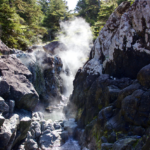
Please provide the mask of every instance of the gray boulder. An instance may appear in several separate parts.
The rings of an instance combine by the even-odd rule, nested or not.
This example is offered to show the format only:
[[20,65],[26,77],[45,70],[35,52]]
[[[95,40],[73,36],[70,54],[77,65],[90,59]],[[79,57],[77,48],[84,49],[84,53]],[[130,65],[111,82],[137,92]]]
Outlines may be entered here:
[[28,139],[25,144],[24,148],[26,149],[24,150],[37,150],[38,149],[38,145],[37,142],[33,139]]
[[[4,83],[5,83],[6,87],[6,88],[2,93],[0,92],[2,95],[6,96],[5,92],[6,94],[7,92],[7,97],[9,94],[9,98],[15,100],[16,102],[16,107],[20,108],[21,109],[33,110],[34,108],[37,104],[39,100],[39,97],[32,84],[30,83],[31,75],[30,71],[15,57],[7,56],[9,57],[4,56],[2,57],[0,57],[0,71],[2,74],[0,83]],[[4,87],[0,84],[0,88],[2,88]],[[9,88],[10,86],[10,90],[9,92]]]
[[42,149],[48,149],[49,147],[49,150],[52,146],[53,144],[53,134],[49,131],[50,132],[46,132],[41,135],[39,139],[39,144]]
[[132,146],[135,145],[133,144],[137,142],[137,139],[133,138],[124,138],[126,139],[121,139],[115,142],[113,146],[113,149],[111,150],[132,150]]
[[13,146],[18,145],[21,143],[19,142],[26,138],[28,132],[30,128],[31,124],[32,113],[28,111],[21,109],[23,110],[19,110],[15,112],[15,113],[19,115],[19,120],[20,122],[18,126],[17,133],[15,139],[14,143],[13,141]]
[[5,120],[2,126],[1,125],[0,140],[0,149],[2,150],[11,149],[12,145],[13,147],[13,142],[14,142],[17,130],[17,128],[19,124],[19,115],[15,114],[9,119],[5,119]]
[[2,97],[0,97],[0,112],[9,112],[9,106],[7,105]]
[[46,50],[44,51],[52,55],[58,54],[60,51],[66,51],[67,49],[67,48],[64,44],[59,42],[60,41],[54,41],[56,42],[52,42],[42,47],[44,48],[42,49]]
[[141,85],[147,88],[150,88],[150,75],[149,77],[150,71],[150,64],[146,66],[141,69],[138,74],[137,77],[138,80]]

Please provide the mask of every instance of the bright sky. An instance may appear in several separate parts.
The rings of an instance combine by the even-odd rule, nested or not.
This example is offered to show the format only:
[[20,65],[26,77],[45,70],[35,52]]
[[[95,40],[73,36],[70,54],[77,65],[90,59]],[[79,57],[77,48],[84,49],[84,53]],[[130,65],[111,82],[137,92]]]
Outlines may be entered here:
[[68,6],[69,6],[69,10],[71,10],[75,9],[76,5],[78,1],[79,0],[67,0]]

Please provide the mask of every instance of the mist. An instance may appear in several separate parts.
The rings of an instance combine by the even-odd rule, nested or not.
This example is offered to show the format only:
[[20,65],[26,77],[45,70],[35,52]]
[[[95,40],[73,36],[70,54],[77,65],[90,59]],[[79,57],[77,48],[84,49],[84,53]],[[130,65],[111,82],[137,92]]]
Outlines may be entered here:
[[83,65],[88,59],[90,51],[92,44],[92,32],[89,24],[82,18],[76,18],[74,19],[69,21],[61,22],[60,25],[61,30],[61,34],[58,34],[57,36],[60,42],[62,42],[67,48],[67,50],[65,51],[60,51],[58,55],[61,57],[63,64],[63,70],[67,70],[68,71],[66,74],[66,71],[62,72],[61,75],[62,78],[65,86],[67,90],[66,91],[65,96],[69,96],[72,93],[73,89],[73,81],[76,73],[79,68],[83,66]]

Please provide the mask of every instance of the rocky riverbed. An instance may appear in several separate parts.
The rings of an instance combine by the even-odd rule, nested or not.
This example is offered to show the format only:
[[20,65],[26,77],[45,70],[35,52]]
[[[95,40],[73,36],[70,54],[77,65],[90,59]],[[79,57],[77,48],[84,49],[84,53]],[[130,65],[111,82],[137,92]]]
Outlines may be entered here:
[[[44,46],[44,50],[41,46],[34,46],[26,52],[14,49],[9,49],[5,44],[0,41],[0,52],[5,55],[0,56],[0,150],[149,150],[150,146],[149,142],[150,138],[150,50],[150,0],[136,0],[131,6],[129,2],[123,2],[112,14],[96,40],[90,54],[89,60],[76,73],[74,81],[72,80],[73,74],[70,66],[64,63],[64,57],[57,55],[57,51],[65,53],[68,47],[60,42],[55,42]],[[67,89],[73,90],[72,94],[68,95]],[[71,81],[74,85],[65,86]]]

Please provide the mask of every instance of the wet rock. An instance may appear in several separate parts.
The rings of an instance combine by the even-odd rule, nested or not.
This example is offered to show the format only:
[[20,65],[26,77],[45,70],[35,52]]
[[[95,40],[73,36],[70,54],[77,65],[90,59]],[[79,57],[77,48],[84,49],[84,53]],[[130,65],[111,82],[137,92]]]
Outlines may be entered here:
[[108,143],[107,138],[103,136],[101,138],[101,142],[104,143]]
[[68,131],[69,135],[72,135],[74,131],[77,126],[76,121],[75,123],[75,119],[70,119],[64,122],[64,129]]
[[113,108],[114,107],[110,106],[108,107],[107,107],[101,110],[98,115],[98,121],[104,123],[104,121],[107,121],[113,114]]
[[66,51],[67,49],[67,48],[64,44],[59,42],[60,41],[54,41],[56,42],[52,42],[42,47],[44,48],[42,49],[46,50],[44,51],[52,55],[58,54],[60,51]]
[[56,130],[51,132],[53,136],[53,141],[56,141],[57,138],[58,140],[59,136],[59,135],[57,131]]
[[20,122],[18,126],[17,133],[15,139],[14,143],[13,141],[13,146],[19,145],[21,143],[19,142],[25,139],[30,128],[31,124],[32,113],[28,111],[22,109],[22,110],[15,111],[15,113],[19,115],[19,120]]
[[31,74],[30,72],[17,58],[9,56],[8,57],[4,56],[0,58],[0,64],[1,62],[0,69],[2,76],[1,75],[2,80],[0,81],[6,81],[10,88],[9,94],[9,98],[15,100],[16,104],[16,107],[23,109],[22,108],[29,110],[33,110],[36,105],[37,105],[39,98],[39,97],[33,86],[29,81],[30,80],[27,80],[31,78]]
[[60,135],[61,137],[63,142],[65,143],[69,138],[69,136],[68,131],[63,131]]
[[121,105],[122,101],[126,96],[131,95],[134,91],[139,89],[140,88],[140,84],[138,82],[134,82],[134,83],[121,90],[118,96],[117,100],[115,104],[117,108],[121,108]]
[[117,133],[113,132],[108,136],[108,141],[109,143],[113,143],[116,142],[116,134]]
[[10,87],[8,83],[2,78],[4,77],[0,77],[0,96],[7,97],[8,97],[8,96],[10,92]]
[[45,129],[47,129],[51,131],[54,131],[55,129],[51,120],[47,120],[46,122],[46,126]]
[[44,118],[44,114],[41,112],[33,112],[32,115],[32,120],[35,121],[42,121]]
[[148,106],[149,106],[150,100],[149,95],[150,97],[150,90],[144,91],[139,89],[139,90],[134,91],[132,95],[130,95],[123,99],[122,104],[122,110],[121,108],[122,113],[125,117],[126,121],[127,121],[134,124],[135,125],[141,126],[141,125],[146,127],[147,126],[149,125],[149,118],[146,114],[150,112],[150,110]]
[[6,119],[1,127],[0,138],[0,149],[4,150],[7,149],[7,146],[10,150],[12,146],[15,139],[16,134],[18,125],[19,125],[19,115],[15,114],[9,119]]
[[32,139],[28,139],[26,143],[25,144],[25,150],[37,150],[38,149],[38,145],[36,141]]
[[0,112],[9,112],[9,106],[7,105],[2,97],[0,97]]
[[39,140],[39,144],[42,149],[47,149],[51,147],[52,147],[53,143],[53,134],[50,132],[45,132],[47,133],[43,133],[40,137]]
[[39,137],[41,134],[41,126],[39,122],[35,121],[31,123],[31,128],[30,126],[31,134],[33,131],[34,137],[35,138],[39,138]]
[[15,105],[15,101],[13,100],[9,100],[9,112],[11,115],[14,111]]
[[150,88],[150,76],[149,78],[150,70],[150,64],[146,66],[141,69],[138,74],[137,77],[138,80],[141,85],[147,88]]
[[54,127],[56,130],[61,128],[60,124],[56,123],[54,123]]
[[135,142],[136,144],[137,139],[133,138],[124,138],[126,139],[121,139],[115,142],[113,146],[113,150],[132,150],[132,147]]
[[[113,145],[114,144],[108,143],[102,143],[101,146],[101,150],[108,150],[112,149]],[[116,150],[117,150],[117,149],[116,148]]]

